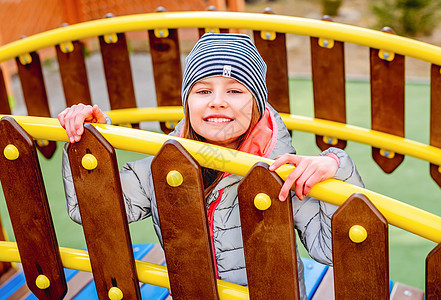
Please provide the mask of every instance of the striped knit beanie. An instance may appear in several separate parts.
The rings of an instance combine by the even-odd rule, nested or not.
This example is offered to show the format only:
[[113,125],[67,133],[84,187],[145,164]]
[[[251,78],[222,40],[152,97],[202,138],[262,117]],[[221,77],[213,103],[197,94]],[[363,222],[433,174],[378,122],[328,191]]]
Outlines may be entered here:
[[250,91],[257,103],[258,108],[261,118],[264,112],[267,99],[266,74],[266,65],[255,46],[247,35],[243,34],[222,34],[206,33],[200,39],[186,58],[186,65],[183,77],[182,90],[182,97],[184,112],[186,105],[188,96],[191,89],[195,83],[205,78],[216,76],[230,77],[241,83]]

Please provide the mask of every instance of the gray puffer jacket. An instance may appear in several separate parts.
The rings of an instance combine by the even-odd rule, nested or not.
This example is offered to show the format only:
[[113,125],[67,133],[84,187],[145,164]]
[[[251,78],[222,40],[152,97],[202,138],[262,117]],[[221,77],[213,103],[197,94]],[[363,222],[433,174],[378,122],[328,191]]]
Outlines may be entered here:
[[[240,223],[237,188],[242,177],[235,175],[229,175],[221,180],[207,199],[207,209],[213,210],[213,241],[219,276],[220,279],[246,286],[247,281]],[[302,242],[312,258],[322,263],[332,265],[331,234],[331,217],[338,207],[307,196],[302,202],[292,193],[295,227]],[[125,164],[120,174],[129,223],[152,216],[155,230],[162,244],[162,238],[150,166],[153,156],[141,160]],[[338,155],[340,166],[334,178],[357,185],[364,186],[353,162],[345,151],[335,148],[330,148],[319,155],[325,155],[330,152]],[[82,223],[79,211],[67,155],[64,150],[63,161],[63,173],[68,213],[75,222]],[[278,138],[274,148],[268,158],[274,159],[285,153],[296,153],[291,143],[291,137],[279,114],[273,111],[277,127]],[[306,299],[306,295],[302,264],[297,250],[300,291],[301,299]],[[182,120],[171,135],[178,135],[183,123]],[[221,191],[221,201],[216,201]],[[217,206],[209,208],[212,204]]]

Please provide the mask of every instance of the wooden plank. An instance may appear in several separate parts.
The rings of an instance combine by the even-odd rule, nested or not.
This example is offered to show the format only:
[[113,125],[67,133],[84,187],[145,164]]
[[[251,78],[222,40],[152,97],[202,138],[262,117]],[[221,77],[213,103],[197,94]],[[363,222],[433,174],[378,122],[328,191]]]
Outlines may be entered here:
[[88,105],[92,104],[85,61],[84,54],[84,44],[80,41],[73,41],[71,51],[65,48],[70,46],[67,42],[63,45],[57,45],[56,50],[59,67],[66,103],[67,107],[80,103]]
[[11,109],[9,103],[6,86],[4,77],[3,72],[1,66],[0,69],[0,114],[6,114],[10,115],[11,113]]
[[[39,55],[35,51],[29,54],[31,62],[27,64],[22,64],[19,57],[16,58],[16,62],[26,105],[28,114],[29,116],[51,117],[43,76]],[[36,145],[38,149],[46,158],[51,158],[56,149],[56,141],[37,141]]]
[[[430,131],[430,145],[436,147],[441,148],[441,118],[439,117],[441,114],[441,67],[436,65],[431,64],[431,90]],[[430,172],[431,176],[441,188],[441,167],[430,163]]]
[[429,253],[426,259],[426,270],[425,291],[427,300],[434,300],[441,299],[441,256],[441,244],[439,244]]
[[333,300],[335,299],[334,290],[334,285],[333,268],[329,267],[319,286],[311,299],[314,300]]
[[[289,83],[286,46],[286,35],[283,33],[274,33],[257,31],[253,31],[254,41],[256,47],[267,65],[267,72],[266,79],[268,91],[268,101],[274,109],[281,113],[290,113],[289,88]],[[272,10],[268,9],[263,13],[269,14],[273,14]]]
[[[3,277],[7,278],[6,273],[10,273],[9,271],[16,268],[13,268],[11,263],[7,262],[0,262],[0,284],[1,286]],[[6,241],[7,239],[6,234],[2,225],[1,219],[1,215],[0,217],[0,241]]]
[[[137,107],[136,102],[131,68],[125,33],[119,33],[107,38],[101,35],[99,38],[101,52],[106,80],[110,104],[111,109],[133,108]],[[139,124],[132,124],[133,127],[139,128]]]
[[[379,57],[380,50],[376,49],[370,48],[370,65],[371,87],[371,129],[395,135],[399,137],[404,137],[404,98],[405,80],[404,57],[403,55],[394,54],[394,59],[390,61]],[[388,149],[384,149],[384,155],[382,155],[383,150],[373,147],[372,152],[373,158],[383,171],[387,173],[391,173],[402,163],[404,156],[397,153],[391,153]],[[382,32],[391,32],[385,28]],[[390,57],[391,53],[386,53]]]
[[[332,218],[332,231],[333,257],[335,296],[336,299],[389,299],[389,272],[388,249],[388,225],[387,221],[365,195],[359,193],[355,193],[335,212]],[[355,224],[361,226],[367,231],[367,236],[365,240],[361,242],[353,242],[350,238],[349,234],[351,229]]]
[[[112,287],[118,287],[123,293],[125,299],[140,299],[140,294],[133,253],[130,240],[130,235],[120,181],[118,168],[114,149],[91,124],[85,124],[85,131],[79,143],[69,144],[67,151],[69,158],[85,236],[98,296],[102,299],[107,299],[108,290]],[[82,159],[87,153],[92,161],[94,156],[97,161],[97,167],[89,170],[82,166]]]
[[[14,233],[28,287],[40,299],[61,299],[65,295],[67,288],[54,228],[41,172],[35,147],[31,136],[24,131],[12,117],[3,117],[0,123],[0,149],[5,149],[8,145],[10,155],[14,153],[9,147],[15,147],[18,157],[7,157],[0,155],[0,178]],[[39,275],[44,275],[50,280],[50,286],[45,289],[37,288],[36,279]]]
[[[229,33],[229,29],[225,28],[198,28],[199,39],[200,38],[204,35],[204,34],[208,32],[217,33]],[[215,6],[211,5],[205,10],[210,11],[218,11],[218,10]]]
[[[342,123],[346,123],[345,84],[345,73],[344,46],[343,42],[310,37],[311,52],[312,74],[314,102],[314,113],[316,118],[338,122]],[[334,137],[324,137],[316,134],[316,145],[323,151],[330,147],[336,147],[342,149],[346,148],[347,142],[344,140],[340,140]],[[330,19],[326,19],[323,21],[330,21]]]
[[[210,231],[208,225],[200,166],[194,159],[177,141],[169,140],[162,147],[153,161],[151,167],[158,210],[161,222],[162,236],[173,299],[218,299],[215,269],[210,239]],[[183,181],[180,185],[172,186],[168,184],[167,179],[170,171],[180,172]],[[175,172],[176,179],[180,176]]]
[[[272,299],[276,293],[278,299],[300,299],[299,293],[295,238],[292,204],[290,196],[285,202],[277,200],[283,182],[277,174],[268,170],[268,163],[256,163],[240,184],[238,188],[239,206],[248,284],[251,299]],[[269,196],[270,207],[264,211],[255,207],[255,198],[259,194]]]
[[[178,106],[182,105],[181,96],[182,74],[180,52],[177,29],[168,29],[164,29],[163,34],[169,34],[165,37],[157,37],[154,30],[148,30],[150,51],[152,60],[153,72],[155,84],[157,103],[158,106]],[[161,121],[160,126],[164,133],[168,133],[172,131],[174,127],[174,123],[170,125]]]
[[409,300],[423,300],[424,298],[424,293],[423,291],[413,287],[397,282],[396,282],[393,287],[391,292],[390,299],[391,300],[400,300],[404,299]]

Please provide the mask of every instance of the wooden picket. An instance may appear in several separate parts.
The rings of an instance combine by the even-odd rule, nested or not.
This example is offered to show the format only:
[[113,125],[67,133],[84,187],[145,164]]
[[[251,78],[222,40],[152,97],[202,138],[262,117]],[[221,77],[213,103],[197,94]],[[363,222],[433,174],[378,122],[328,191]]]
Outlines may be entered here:
[[67,150],[77,197],[83,227],[98,295],[102,299],[107,299],[110,290],[120,290],[126,299],[141,299],[127,219],[120,181],[115,152],[113,148],[92,125],[86,123],[81,142],[69,145]]
[[[0,178],[11,221],[29,289],[40,299],[62,299],[66,292],[67,288],[55,232],[43,180],[35,147],[32,137],[11,117],[3,117],[0,122],[0,149],[5,149],[0,157]],[[51,284],[47,287],[39,286],[38,280],[42,280],[46,284]]]

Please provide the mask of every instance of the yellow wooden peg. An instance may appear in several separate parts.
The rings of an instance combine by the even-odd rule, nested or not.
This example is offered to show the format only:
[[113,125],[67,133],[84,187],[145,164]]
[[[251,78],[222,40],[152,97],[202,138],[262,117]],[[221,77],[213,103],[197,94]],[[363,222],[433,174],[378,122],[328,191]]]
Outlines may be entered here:
[[392,61],[394,59],[395,55],[395,53],[389,51],[379,50],[378,56],[382,59],[388,61]]
[[168,173],[166,178],[167,182],[170,186],[175,187],[180,186],[183,182],[183,177],[181,173],[175,170],[173,170]]
[[220,29],[218,28],[211,28],[209,27],[204,29],[205,33],[220,33]]
[[82,165],[85,169],[90,170],[92,170],[96,168],[97,166],[97,161],[96,157],[91,154],[87,154],[83,156],[82,161]]
[[169,36],[169,32],[167,28],[163,28],[159,29],[154,29],[154,35],[158,38],[167,38]]
[[24,54],[19,56],[19,60],[22,65],[27,65],[31,63],[32,62],[32,58],[30,54],[28,53]]
[[324,143],[331,145],[337,145],[338,143],[338,139],[334,137],[325,136],[324,135],[322,139]]
[[276,36],[276,33],[273,31],[261,31],[260,35],[263,40],[271,40],[269,41],[275,40]]
[[9,160],[16,160],[19,156],[19,151],[15,145],[9,144],[4,149],[4,156]]
[[395,152],[383,149],[380,149],[380,155],[382,155],[384,157],[391,159],[393,159],[395,155]]
[[68,53],[73,52],[74,48],[74,47],[73,43],[69,41],[69,42],[62,43],[59,45],[60,49],[63,53]]
[[47,146],[49,145],[49,141],[48,140],[38,139],[36,140],[37,144],[38,145],[42,147]]
[[111,33],[113,34],[108,34],[104,35],[104,40],[107,44],[116,43],[118,42],[118,37],[116,33]]
[[108,295],[109,299],[112,300],[119,300],[123,299],[123,293],[119,288],[115,287],[111,287],[109,290]]
[[364,241],[367,237],[367,233],[366,229],[362,226],[358,225],[354,225],[350,228],[349,232],[349,236],[352,241],[356,243],[360,243]]
[[35,282],[37,287],[42,290],[45,289],[49,288],[50,284],[50,280],[45,275],[39,274],[41,275],[38,275]]
[[260,193],[256,195],[254,199],[254,204],[257,209],[262,210],[267,210],[271,205],[271,199],[267,194],[263,193]]
[[334,47],[334,40],[330,39],[323,38],[319,38],[318,42],[319,46],[330,49]]

